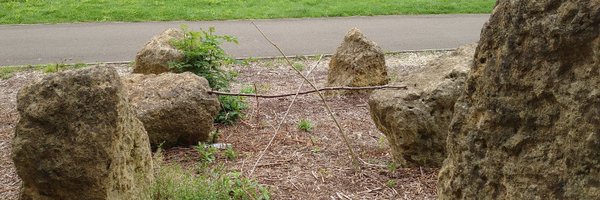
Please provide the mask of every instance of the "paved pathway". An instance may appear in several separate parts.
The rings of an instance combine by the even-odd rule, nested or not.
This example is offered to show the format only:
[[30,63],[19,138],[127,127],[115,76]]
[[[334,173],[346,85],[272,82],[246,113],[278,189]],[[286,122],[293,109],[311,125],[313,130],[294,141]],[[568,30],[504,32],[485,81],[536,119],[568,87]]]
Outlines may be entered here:
[[[152,36],[172,27],[178,27],[182,24],[186,24],[192,29],[206,28],[212,26],[216,27],[218,34],[226,34],[238,37],[240,45],[224,45],[225,50],[236,57],[260,57],[279,56],[278,52],[263,39],[255,28],[246,20],[239,21],[165,22],[131,23],[90,23],[47,25],[0,25],[0,66],[13,65],[59,63],[67,59],[66,63],[128,61],[133,60],[136,53]],[[400,16],[352,17],[336,18],[294,19],[255,20],[256,24],[289,55],[331,54],[340,43],[347,31],[353,27],[357,27],[363,31],[367,37],[375,41],[386,51],[395,51],[454,48],[460,45],[477,41],[483,24],[490,16],[482,13],[481,15],[446,15]]]

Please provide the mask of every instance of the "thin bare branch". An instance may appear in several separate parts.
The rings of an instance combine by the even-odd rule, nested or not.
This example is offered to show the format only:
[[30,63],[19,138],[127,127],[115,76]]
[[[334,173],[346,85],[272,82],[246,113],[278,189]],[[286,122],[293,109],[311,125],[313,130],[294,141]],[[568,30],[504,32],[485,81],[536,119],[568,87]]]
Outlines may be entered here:
[[329,87],[321,88],[316,90],[312,90],[294,93],[283,94],[273,95],[263,95],[253,94],[235,93],[231,93],[216,91],[210,91],[207,93],[211,94],[231,96],[242,96],[246,97],[267,98],[279,98],[297,95],[301,95],[319,92],[320,91],[346,90],[368,90],[391,89],[407,89],[407,86],[369,86],[365,87]]
[[[321,99],[327,111],[338,128],[341,136],[348,149],[350,154],[352,158],[352,161],[356,169],[360,169],[360,162],[357,155],[352,148],[350,142],[341,125],[336,118],[323,95],[320,91],[316,92]],[[275,43],[271,41],[257,25],[253,21],[252,23],[253,25],[270,44],[275,47],[284,58],[291,69],[292,69],[308,83],[314,90],[318,90],[314,83],[312,82],[297,69],[293,67],[293,65],[286,55]]]

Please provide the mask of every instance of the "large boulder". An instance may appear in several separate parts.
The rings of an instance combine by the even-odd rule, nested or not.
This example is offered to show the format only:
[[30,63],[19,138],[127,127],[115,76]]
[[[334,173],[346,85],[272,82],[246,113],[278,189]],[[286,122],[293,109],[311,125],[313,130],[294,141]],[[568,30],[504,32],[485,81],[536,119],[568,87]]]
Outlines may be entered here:
[[489,21],[484,25],[472,70],[469,75],[464,92],[455,106],[455,113],[448,138],[448,156],[439,175],[438,194],[440,199],[598,199],[600,195],[600,1],[580,0],[563,1],[549,0],[499,0]]
[[389,81],[383,50],[375,43],[367,39],[357,28],[353,28],[346,35],[342,44],[338,48],[335,54],[333,55],[329,64],[327,83],[328,86],[351,86],[355,87],[383,85],[387,84]]
[[171,73],[166,73],[158,75],[150,75],[132,74],[124,77],[123,81],[127,89],[131,103],[137,110],[137,116],[142,121],[149,136],[151,145],[155,147],[162,144],[165,147],[194,145],[201,141],[206,141],[213,126],[213,121],[220,109],[220,105],[216,96],[207,93],[210,89],[208,82],[205,78],[195,75],[189,72],[179,74]]
[[24,87],[19,91],[17,101],[20,118],[17,124],[13,144],[13,158],[18,174],[23,181],[22,199],[133,199],[142,187],[152,180],[152,162],[148,137],[141,122],[136,118],[135,113],[129,104],[120,79],[114,68],[101,68],[95,67],[76,71],[67,71],[49,75]]
[[176,40],[181,40],[185,37],[183,31],[179,29],[169,29],[154,37],[137,53],[133,69],[133,73],[150,74],[158,74],[170,71],[169,70],[169,62],[174,62],[183,60],[184,56],[182,52],[172,45],[172,42]]
[[372,118],[378,129],[384,133],[388,139],[392,150],[392,154],[396,162],[405,167],[440,167],[446,157],[446,140],[448,128],[453,114],[453,107],[461,92],[473,59],[475,44],[461,47],[451,54],[443,56],[431,62],[425,67],[404,77],[399,77],[397,81],[410,87],[406,90],[382,90],[374,92],[371,96],[369,102],[369,107]]

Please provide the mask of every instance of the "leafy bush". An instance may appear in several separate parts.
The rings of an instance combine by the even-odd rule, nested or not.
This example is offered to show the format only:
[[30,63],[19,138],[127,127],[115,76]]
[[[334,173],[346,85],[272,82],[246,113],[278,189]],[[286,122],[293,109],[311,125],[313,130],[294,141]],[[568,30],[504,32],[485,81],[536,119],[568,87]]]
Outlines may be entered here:
[[184,37],[182,40],[175,40],[171,42],[175,47],[182,51],[184,55],[183,61],[170,63],[170,68],[176,72],[191,72],[197,75],[204,77],[208,80],[210,87],[216,90],[229,90],[229,82],[232,78],[232,74],[222,68],[225,65],[234,62],[234,59],[227,55],[220,46],[224,42],[232,42],[237,44],[236,38],[226,35],[222,36],[214,34],[215,30],[214,27],[210,27],[207,31],[201,29],[199,32],[191,31],[186,27],[182,26]]
[[[232,42],[237,44],[236,38],[226,35],[221,36],[214,34],[215,30],[213,26],[206,31],[201,29],[199,32],[189,31],[187,27],[181,26],[184,33],[184,38],[180,40],[171,41],[174,46],[183,52],[184,56],[183,61],[170,63],[170,68],[176,72],[191,72],[199,76],[205,77],[208,81],[210,86],[213,90],[224,91],[229,91],[230,82],[236,74],[224,69],[225,65],[233,63],[235,60],[226,54],[220,45],[224,42]],[[233,123],[242,117],[242,110],[248,107],[243,101],[243,97],[219,96],[219,100],[222,108],[215,120],[218,123],[229,124]]]

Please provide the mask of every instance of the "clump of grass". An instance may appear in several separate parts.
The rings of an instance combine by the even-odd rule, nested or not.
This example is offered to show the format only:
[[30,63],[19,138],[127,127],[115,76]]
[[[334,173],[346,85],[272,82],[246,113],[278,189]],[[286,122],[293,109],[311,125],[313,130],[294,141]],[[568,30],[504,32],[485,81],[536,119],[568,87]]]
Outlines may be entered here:
[[397,183],[395,180],[389,180],[386,182],[386,186],[390,188],[392,188],[396,187]]
[[399,168],[398,167],[396,163],[392,161],[392,162],[387,163],[386,168],[387,166],[387,168],[390,173],[397,172],[395,171]]
[[43,72],[46,73],[53,73],[65,70],[72,69],[78,69],[87,67],[89,65],[82,63],[79,63],[71,65],[63,64],[49,64],[44,67]]
[[209,145],[208,146],[202,143],[200,143],[197,147],[196,145],[196,149],[200,155],[200,159],[201,163],[205,164],[209,164],[214,162],[216,160],[218,149]]
[[255,94],[256,92],[254,87],[249,85],[245,87],[240,90],[240,93],[245,94]]
[[226,158],[233,161],[233,160],[237,159],[237,154],[230,145],[225,151],[224,153]]
[[33,66],[29,65],[31,66],[8,66],[0,67],[0,79],[8,79],[15,75],[17,73],[30,70],[37,70],[43,67],[41,66]]
[[302,131],[308,132],[312,132],[313,128],[313,125],[311,121],[307,119],[301,119],[298,123],[297,128]]
[[297,63],[297,62],[293,64],[293,66],[296,70],[301,71],[303,71],[305,69],[305,65],[301,63]]
[[162,155],[159,150],[155,155],[154,163],[155,169],[154,173],[155,177],[153,183],[145,189],[139,192],[140,199],[167,200],[177,200],[181,199],[192,200],[217,199],[255,199],[266,200],[270,199],[270,195],[267,189],[253,180],[241,176],[240,172],[229,172],[225,170],[223,166],[214,166],[211,168],[205,167],[194,170],[184,168],[176,163],[172,163],[168,164],[163,162]]

